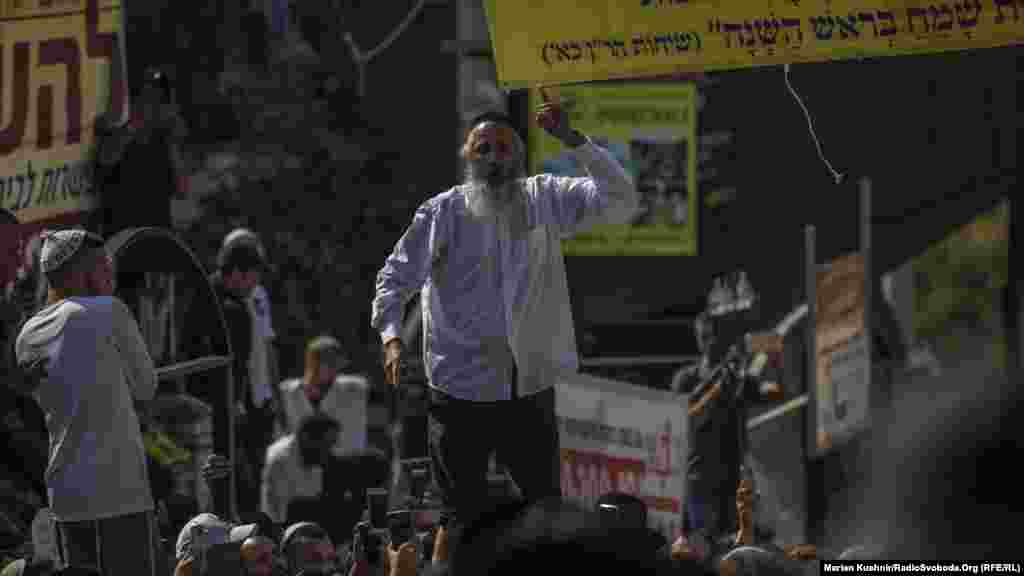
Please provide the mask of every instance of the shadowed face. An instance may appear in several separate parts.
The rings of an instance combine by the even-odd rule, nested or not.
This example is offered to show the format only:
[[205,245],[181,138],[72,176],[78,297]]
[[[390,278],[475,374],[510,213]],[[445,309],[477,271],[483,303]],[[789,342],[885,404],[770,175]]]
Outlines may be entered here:
[[482,218],[515,213],[516,200],[521,189],[519,180],[523,174],[524,145],[512,128],[499,123],[485,122],[476,127],[470,134],[463,149],[463,155],[467,163],[466,183],[469,188],[469,210],[475,217]]
[[464,155],[469,167],[470,179],[496,188],[520,176],[523,155],[522,144],[518,136],[512,128],[503,124],[492,122],[485,122],[473,129],[467,138],[464,149]]

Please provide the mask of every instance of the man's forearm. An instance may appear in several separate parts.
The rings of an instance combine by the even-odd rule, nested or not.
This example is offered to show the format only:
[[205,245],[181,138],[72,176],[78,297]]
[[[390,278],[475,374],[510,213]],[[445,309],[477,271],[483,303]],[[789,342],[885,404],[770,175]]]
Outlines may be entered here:
[[[639,205],[639,195],[631,178],[618,160],[607,150],[596,145],[585,146],[582,144],[572,150],[593,180],[598,196],[606,199],[610,204],[603,209],[607,223],[627,223],[633,216]],[[589,141],[582,135],[585,143]]]

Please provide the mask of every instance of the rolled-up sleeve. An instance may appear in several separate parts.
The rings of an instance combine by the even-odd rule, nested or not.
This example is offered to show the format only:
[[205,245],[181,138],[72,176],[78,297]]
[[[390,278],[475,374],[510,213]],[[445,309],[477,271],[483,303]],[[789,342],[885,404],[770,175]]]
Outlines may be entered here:
[[563,235],[572,235],[599,224],[628,224],[638,209],[639,197],[634,183],[621,164],[606,150],[596,145],[588,139],[586,143],[572,151],[588,173],[588,177],[563,177],[547,174],[536,176],[536,186],[530,190],[532,216],[537,224],[557,227]]
[[380,332],[383,343],[400,336],[404,307],[410,297],[421,289],[427,278],[432,262],[432,255],[436,253],[435,246],[438,224],[438,209],[435,202],[429,200],[418,208],[410,225],[396,244],[381,270],[377,273],[375,297],[372,303],[371,325]]

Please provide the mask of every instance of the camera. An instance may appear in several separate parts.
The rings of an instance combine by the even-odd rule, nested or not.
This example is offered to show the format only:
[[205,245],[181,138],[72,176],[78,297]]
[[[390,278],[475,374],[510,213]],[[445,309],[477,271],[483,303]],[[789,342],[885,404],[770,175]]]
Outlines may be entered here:
[[428,458],[415,458],[411,459],[405,459],[400,461],[401,470],[408,483],[410,496],[415,504],[422,506],[428,490],[433,482],[432,470],[432,461]]
[[413,514],[410,509],[393,511],[387,514],[388,526],[388,535],[392,546],[397,547],[407,542],[411,541],[414,533],[414,527]]
[[389,499],[389,495],[387,490],[383,488],[373,488],[367,490],[367,505],[369,512],[369,526],[371,530],[379,532],[384,530],[387,526]]

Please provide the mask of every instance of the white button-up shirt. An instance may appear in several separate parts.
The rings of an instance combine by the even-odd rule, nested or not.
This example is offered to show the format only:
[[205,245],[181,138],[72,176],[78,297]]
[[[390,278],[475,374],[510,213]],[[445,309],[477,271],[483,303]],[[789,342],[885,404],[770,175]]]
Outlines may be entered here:
[[[333,453],[338,456],[360,452],[367,448],[368,424],[369,383],[364,377],[356,375],[339,375],[332,386],[328,388],[320,403],[319,412],[338,421],[341,427],[339,439],[333,449]],[[302,420],[317,412],[307,397],[303,388],[303,380],[299,378],[286,381],[280,385],[282,403],[288,433],[295,434]]]
[[515,368],[518,394],[526,396],[551,388],[559,372],[577,372],[578,358],[560,241],[597,224],[626,224],[637,210],[638,198],[632,180],[610,153],[589,141],[573,151],[590,176],[581,179],[543,174],[524,179],[518,209],[488,218],[475,217],[468,207],[472,200],[469,186],[457,186],[423,203],[377,276],[376,295],[372,305],[372,325],[381,332],[384,343],[399,335],[405,302],[419,290],[423,315],[423,353],[430,386],[457,399],[485,402],[508,400],[513,396],[510,376]]

